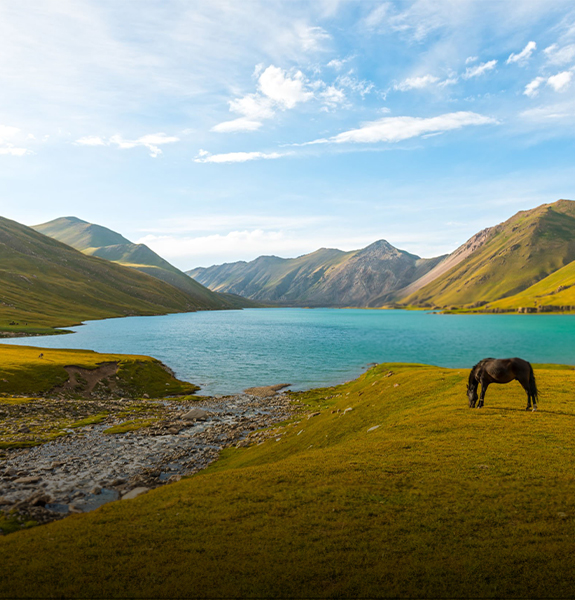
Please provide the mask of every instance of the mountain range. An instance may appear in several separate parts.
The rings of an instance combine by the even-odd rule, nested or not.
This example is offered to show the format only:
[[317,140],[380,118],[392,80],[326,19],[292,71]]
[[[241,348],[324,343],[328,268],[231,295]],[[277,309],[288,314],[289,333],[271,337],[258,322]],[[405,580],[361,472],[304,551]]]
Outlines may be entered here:
[[575,303],[575,293],[558,288],[572,285],[570,277],[575,279],[575,265],[570,265],[575,259],[575,201],[560,200],[528,211],[521,211],[503,223],[480,231],[449,255],[424,259],[395,248],[383,239],[357,251],[348,252],[332,249],[324,249],[293,259],[263,256],[249,262],[243,261],[187,271],[189,275],[210,289],[221,292],[231,292],[260,301],[292,306],[409,307],[495,311],[529,308],[535,310],[540,306],[565,308]]
[[394,247],[385,240],[380,240],[363,249],[349,252],[324,248],[298,258],[286,259],[273,256],[262,256],[251,262],[239,262],[206,268],[197,268],[186,273],[213,291],[229,292],[263,302],[280,304],[286,306],[322,306],[343,307],[350,306],[377,307],[382,305],[393,291],[403,288],[426,274],[446,257],[424,259]]

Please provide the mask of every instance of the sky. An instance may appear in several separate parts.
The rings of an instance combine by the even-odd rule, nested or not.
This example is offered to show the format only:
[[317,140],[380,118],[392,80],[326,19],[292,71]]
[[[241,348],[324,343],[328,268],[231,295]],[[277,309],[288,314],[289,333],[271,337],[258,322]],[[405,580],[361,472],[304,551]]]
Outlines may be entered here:
[[575,196],[575,10],[573,0],[411,0],[397,1],[345,0],[197,0],[0,0],[0,215],[31,226],[67,215],[104,225],[150,247],[181,269],[252,259],[260,255],[297,256],[325,247],[355,250],[380,239],[425,258],[451,252],[480,229],[497,224],[521,210]]

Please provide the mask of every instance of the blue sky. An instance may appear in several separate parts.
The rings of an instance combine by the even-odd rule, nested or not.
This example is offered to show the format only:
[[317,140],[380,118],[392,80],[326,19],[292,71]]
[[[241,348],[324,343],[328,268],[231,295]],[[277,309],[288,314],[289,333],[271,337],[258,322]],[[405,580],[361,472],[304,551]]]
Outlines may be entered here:
[[454,250],[475,232],[542,203],[575,196],[575,6],[572,1],[421,0],[393,2],[339,0],[181,1],[0,0],[0,215],[31,225],[69,214],[113,228],[134,241],[143,241],[182,269],[253,258],[261,254],[296,256],[322,247],[359,248],[381,238],[425,258]]

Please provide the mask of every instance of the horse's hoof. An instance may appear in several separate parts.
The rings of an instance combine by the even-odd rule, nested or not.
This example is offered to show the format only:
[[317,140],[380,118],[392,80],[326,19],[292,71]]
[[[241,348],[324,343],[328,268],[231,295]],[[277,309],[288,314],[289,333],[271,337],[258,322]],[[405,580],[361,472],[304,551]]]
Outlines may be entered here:
[[533,406],[532,412],[538,411],[537,410],[537,406],[535,406],[534,408]]
[[527,406],[525,410],[528,411],[531,409],[531,406]]

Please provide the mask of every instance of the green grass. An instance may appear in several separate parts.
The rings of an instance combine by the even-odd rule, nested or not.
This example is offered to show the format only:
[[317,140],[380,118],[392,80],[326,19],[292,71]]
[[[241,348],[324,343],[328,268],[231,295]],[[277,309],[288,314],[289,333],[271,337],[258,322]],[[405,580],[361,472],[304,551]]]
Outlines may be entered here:
[[532,210],[520,212],[507,221],[493,228],[491,236],[486,243],[453,268],[416,292],[401,300],[401,304],[445,307],[471,305],[477,302],[491,302],[517,294],[528,288],[575,259],[575,246],[572,241],[575,228],[575,202],[561,200],[552,204],[543,205]]
[[526,396],[517,383],[489,387],[484,410],[468,410],[465,392],[468,371],[413,365],[387,364],[376,367],[351,384],[294,395],[320,415],[293,421],[262,445],[225,451],[219,461],[200,474],[132,500],[113,503],[93,512],[0,538],[0,559],[7,577],[0,578],[0,596],[5,597],[284,597],[571,597],[575,588],[575,406],[573,396],[575,373],[572,367],[535,368],[541,397],[538,413],[525,412]]
[[80,428],[100,423],[106,419],[109,413],[105,412],[103,413],[99,413],[95,415],[91,416],[75,422],[67,426],[70,428]]
[[179,381],[163,368],[160,362],[148,356],[104,354],[86,350],[61,350],[0,344],[0,393],[17,395],[38,394],[46,393],[68,380],[68,374],[63,367],[72,365],[88,369],[96,369],[101,363],[118,362],[118,384],[131,396],[145,395],[158,398],[169,395],[190,394],[200,388],[190,383]]
[[120,434],[141,429],[146,428],[152,425],[156,421],[153,419],[132,419],[134,420],[129,420],[122,423],[109,428],[103,431],[104,434]]
[[522,307],[548,306],[550,305],[564,307],[575,307],[575,261],[570,263],[523,291],[515,295],[488,304],[485,309],[497,308],[506,309],[516,309]]

